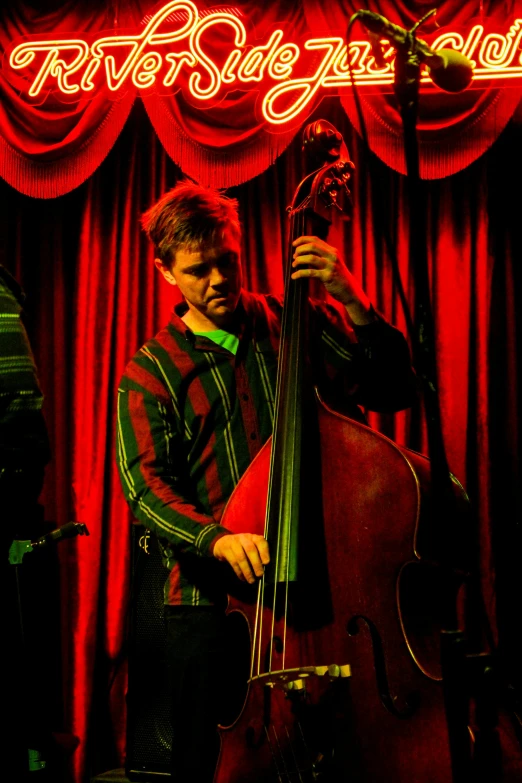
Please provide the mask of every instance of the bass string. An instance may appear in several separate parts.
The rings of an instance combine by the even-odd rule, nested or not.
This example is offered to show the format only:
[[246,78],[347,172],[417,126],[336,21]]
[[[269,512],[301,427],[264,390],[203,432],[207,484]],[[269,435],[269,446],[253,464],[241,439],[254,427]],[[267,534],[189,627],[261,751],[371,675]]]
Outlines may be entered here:
[[[272,488],[275,465],[276,441],[279,423],[280,403],[282,380],[281,364],[280,363],[277,375],[276,391],[275,412],[271,456],[269,488],[265,521],[265,537],[267,538],[273,500],[272,495]],[[274,589],[272,613],[272,620],[270,632],[268,671],[272,671],[275,608],[277,589],[277,579],[274,584]],[[288,289],[288,263],[285,272],[285,305],[283,309],[282,332],[286,332],[286,322],[288,314],[286,306],[286,293]],[[278,533],[275,556],[275,573],[279,573],[279,563],[281,543],[278,525]],[[290,259],[291,244],[293,239],[295,219],[294,213],[290,213],[290,234],[288,255]],[[260,631],[258,649],[258,673],[260,672],[261,664],[262,642]],[[265,594],[265,581],[263,576],[262,603],[262,609],[264,608]],[[262,626],[263,611],[261,611],[260,622]]]
[[[290,552],[292,543],[291,538],[292,524],[290,524],[287,542],[286,564],[285,595],[284,599],[285,603],[283,626],[283,637],[282,668],[285,669],[286,649],[286,640],[289,599],[289,582]],[[292,300],[294,309],[292,316],[292,320],[296,328],[293,335],[294,339],[296,334],[302,337],[302,325],[301,323],[303,310],[302,303],[302,297],[304,296],[303,285],[298,289],[299,295],[294,296]],[[297,231],[294,239],[305,234],[305,213],[302,208],[298,213],[297,221]],[[292,407],[295,413],[297,403],[297,396],[301,391],[295,383],[293,391],[294,398]],[[292,263],[293,254],[291,249],[289,256],[289,264],[288,285],[290,285],[291,276],[293,268]],[[297,356],[299,361],[301,361],[302,351],[302,346],[298,346]],[[294,421],[294,425],[299,424]]]
[[[261,674],[263,622],[266,588],[264,574],[260,581],[258,588],[251,659],[251,678],[256,670],[257,675]],[[288,320],[293,316],[295,321],[295,313],[290,313],[287,304],[288,300],[287,293],[291,282],[293,250],[293,240],[304,233],[304,209],[299,208],[290,212],[290,232],[287,269],[285,271],[285,303],[282,322],[282,330],[286,332]],[[267,501],[267,510],[265,518],[265,537],[267,536],[272,497],[271,489],[274,472],[275,438],[278,429],[279,405],[282,381],[281,372],[277,372],[275,416],[273,428],[274,434],[271,453],[269,491]],[[278,584],[276,580],[273,591],[272,616],[270,627],[270,633],[268,671],[272,671],[273,649],[275,633],[275,622]],[[285,597],[284,619],[283,656],[283,667],[285,658],[288,606],[289,567],[290,561],[287,555],[286,562]],[[275,557],[275,572],[278,573],[281,554],[281,537],[279,524]],[[293,297],[295,310],[297,297]],[[297,394],[297,388],[294,393]]]
[[[311,771],[315,780],[309,747],[305,739],[300,722],[296,722],[307,763],[303,767],[300,762],[286,723],[283,726],[286,737],[285,747],[289,750],[293,769],[289,768],[281,742],[275,725],[264,726],[277,778],[280,783],[293,780],[304,783],[303,773],[307,778]],[[264,574],[258,585],[251,662],[251,678],[254,670],[257,657],[257,674],[261,674],[263,615],[266,587]],[[292,271],[292,240],[305,234],[305,208],[299,208],[290,215],[291,223],[288,264],[285,276],[285,291],[289,290]],[[282,669],[285,665],[286,640],[289,600],[289,578],[291,537],[287,539],[286,566],[286,577],[283,584],[285,593],[284,606],[282,651]],[[297,325],[296,333],[301,334],[301,320],[303,316],[303,309],[301,297],[305,295],[302,290],[291,298],[291,308],[286,297],[286,318]],[[268,672],[272,672],[272,655],[275,636],[275,621],[276,593],[280,586],[277,580],[274,585],[274,599],[270,632],[270,650]],[[277,432],[277,421],[279,394],[281,378],[278,373],[276,396],[276,413],[273,432]],[[278,568],[282,545],[279,525],[276,552],[276,573]],[[270,491],[265,522],[265,535],[267,535],[270,504]],[[274,466],[274,448],[271,455],[270,475],[272,478]],[[293,390],[295,407],[296,397],[299,392],[297,384]],[[302,356],[299,349],[297,355]],[[269,736],[272,731],[273,739]]]
[[[292,253],[293,247],[292,242],[299,236],[302,223],[302,210],[296,210],[292,215],[292,229],[290,233],[285,288],[284,334],[286,340],[295,321],[296,292],[291,296]],[[284,601],[283,633],[282,646],[282,661],[281,668],[285,669],[287,614],[288,578],[289,558],[288,537],[286,541],[287,551],[281,552],[282,548],[285,544],[281,542],[282,517],[284,512],[282,506],[282,495],[280,495],[279,504],[278,544],[277,549],[278,556],[277,565],[277,573],[279,573],[279,559],[282,555],[285,559],[286,565]],[[270,671],[272,671],[272,661],[273,641],[275,637],[274,627],[277,603],[277,593],[279,586],[279,582],[275,582],[274,589],[271,636],[272,644],[270,655]]]

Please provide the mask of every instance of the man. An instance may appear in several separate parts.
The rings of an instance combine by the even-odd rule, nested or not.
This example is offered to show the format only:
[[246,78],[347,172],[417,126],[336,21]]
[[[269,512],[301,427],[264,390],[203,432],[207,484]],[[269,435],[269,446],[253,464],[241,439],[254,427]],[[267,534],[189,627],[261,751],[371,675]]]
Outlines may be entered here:
[[[181,182],[143,216],[143,226],[155,248],[155,265],[169,284],[178,286],[185,302],[175,308],[170,323],[138,352],[126,369],[119,389],[118,463],[125,495],[136,518],[158,535],[170,573],[165,588],[170,684],[174,706],[173,776],[176,781],[211,781],[219,744],[216,729],[216,663],[222,656],[225,593],[214,577],[214,560],[227,562],[239,579],[253,584],[271,557],[264,537],[248,533],[232,534],[219,524],[223,509],[237,482],[272,431],[282,302],[277,297],[251,294],[242,289],[241,236],[236,201],[190,183]],[[321,389],[331,398],[345,396],[353,416],[362,419],[359,403],[375,410],[398,410],[412,404],[415,383],[404,337],[375,313],[366,294],[333,247],[316,237],[302,236],[295,241],[292,279],[317,278],[345,309],[312,302],[313,330],[312,360]]]

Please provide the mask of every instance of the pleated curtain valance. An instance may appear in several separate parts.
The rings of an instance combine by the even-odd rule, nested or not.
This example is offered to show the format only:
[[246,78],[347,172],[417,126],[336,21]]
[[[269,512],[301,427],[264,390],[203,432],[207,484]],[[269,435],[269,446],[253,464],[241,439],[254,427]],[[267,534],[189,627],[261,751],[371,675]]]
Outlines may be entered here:
[[[116,92],[103,85],[88,98],[44,88],[34,99],[27,96],[28,86],[41,68],[41,56],[17,71],[9,66],[9,53],[23,40],[45,41],[64,38],[92,40],[121,31],[135,30],[138,34],[161,6],[145,0],[83,3],[79,0],[10,0],[0,15],[0,48],[4,56],[0,77],[0,176],[20,192],[36,198],[54,198],[72,190],[88,179],[107,155],[124,126],[135,100],[141,99],[158,136],[167,153],[185,174],[204,184],[223,189],[247,181],[265,170],[285,149],[319,102],[337,91],[321,88],[290,127],[270,125],[259,111],[260,90],[234,90],[206,109],[187,99],[185,91],[140,90],[132,81]],[[420,95],[418,122],[421,176],[427,180],[449,176],[472,163],[494,142],[517,108],[522,93],[520,80],[513,80],[512,86],[471,88],[455,95],[434,89]],[[276,26],[282,26],[291,41],[298,42],[305,37],[345,36],[348,21],[360,5],[350,0],[325,3],[320,0],[299,0],[295,2],[238,0],[233,10],[247,30],[265,43]],[[371,149],[390,167],[405,174],[401,120],[394,92],[377,89],[361,94],[363,113]],[[485,19],[504,27],[521,12],[515,0],[499,3],[492,0],[440,0],[437,24],[457,29]],[[371,0],[371,9],[407,29],[429,10],[424,0]],[[360,129],[352,93],[341,94],[341,103],[354,127]],[[201,17],[214,11],[213,0],[198,0],[194,5]],[[365,36],[364,28],[356,23],[358,39]],[[231,31],[221,34],[233,38]]]

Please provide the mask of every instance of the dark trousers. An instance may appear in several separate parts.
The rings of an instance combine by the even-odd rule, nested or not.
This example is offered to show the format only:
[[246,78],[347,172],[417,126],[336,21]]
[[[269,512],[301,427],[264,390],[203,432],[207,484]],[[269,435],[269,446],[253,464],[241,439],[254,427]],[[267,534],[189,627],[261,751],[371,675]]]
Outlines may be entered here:
[[219,738],[217,730],[218,715],[222,684],[221,670],[224,654],[224,634],[225,616],[223,610],[212,607],[170,607],[166,608],[167,638],[167,660],[168,682],[172,708],[173,733],[172,756],[172,783],[212,783],[219,750]]

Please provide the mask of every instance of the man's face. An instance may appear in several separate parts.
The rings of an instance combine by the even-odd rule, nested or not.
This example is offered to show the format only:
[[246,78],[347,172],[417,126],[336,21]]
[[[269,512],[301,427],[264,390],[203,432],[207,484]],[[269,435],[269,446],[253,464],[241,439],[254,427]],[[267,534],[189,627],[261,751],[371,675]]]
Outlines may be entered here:
[[164,276],[170,283],[178,286],[188,305],[194,324],[205,328],[205,320],[218,327],[226,325],[230,320],[238,304],[242,284],[240,240],[230,227],[226,227],[218,238],[211,244],[202,246],[195,251],[179,250],[175,253],[175,259],[170,269],[157,263]]

